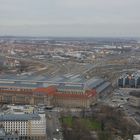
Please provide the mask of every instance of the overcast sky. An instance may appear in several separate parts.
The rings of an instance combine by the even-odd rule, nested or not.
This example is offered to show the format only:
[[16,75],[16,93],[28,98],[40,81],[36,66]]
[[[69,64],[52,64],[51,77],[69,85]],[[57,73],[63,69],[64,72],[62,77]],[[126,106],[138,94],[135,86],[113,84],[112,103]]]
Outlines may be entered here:
[[116,37],[123,36],[132,36],[130,37],[136,36],[140,37],[140,0],[0,0],[0,35],[17,35],[40,36],[86,36],[93,37],[106,36]]

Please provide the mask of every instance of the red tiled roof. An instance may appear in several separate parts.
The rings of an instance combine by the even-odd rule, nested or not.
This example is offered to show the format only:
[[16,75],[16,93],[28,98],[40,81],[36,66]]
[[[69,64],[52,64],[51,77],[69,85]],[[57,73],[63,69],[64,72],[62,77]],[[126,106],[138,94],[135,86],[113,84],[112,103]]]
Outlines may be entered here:
[[45,94],[46,96],[46,94],[51,95],[53,95],[56,91],[57,90],[56,87],[52,86],[45,88],[37,88],[34,90],[32,91],[35,93]]
[[24,94],[32,95],[33,94],[32,91],[23,91],[11,90],[0,90],[0,93],[6,93],[17,94],[21,94],[26,95]]
[[94,90],[88,90],[84,93],[89,96],[91,95],[94,96],[96,95],[96,90],[92,89]]
[[82,99],[86,98],[84,99],[95,96],[96,95],[96,91],[94,90],[90,90],[92,91],[86,91],[86,93],[84,94],[73,94],[67,93],[57,92],[53,95],[56,97],[70,98],[84,98]]

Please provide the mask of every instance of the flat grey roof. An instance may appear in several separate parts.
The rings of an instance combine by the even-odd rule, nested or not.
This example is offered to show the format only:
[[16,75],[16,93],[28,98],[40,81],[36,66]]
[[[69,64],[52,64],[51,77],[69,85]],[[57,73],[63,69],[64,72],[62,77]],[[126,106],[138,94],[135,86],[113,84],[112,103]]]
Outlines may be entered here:
[[39,120],[40,118],[41,117],[37,114],[6,114],[4,115],[0,115],[0,121],[22,121],[35,120]]
[[70,89],[75,90],[84,90],[84,84],[78,85],[62,85],[64,84],[57,86],[58,90],[72,90]]
[[110,82],[106,82],[104,83],[96,89],[97,93],[101,93],[101,92],[111,85],[111,83]]
[[86,88],[85,86],[85,88],[93,89],[98,87],[99,86],[103,83],[105,82],[105,80],[100,78],[93,78],[89,80],[85,83]]
[[[33,75],[29,76],[19,76],[14,77],[13,75],[9,75],[10,78],[10,76],[13,78],[6,79],[8,78],[8,74],[5,78],[5,76],[0,76],[0,87],[12,87],[29,88],[46,87],[50,86],[51,85],[57,85],[58,87],[58,89],[69,89],[78,90],[93,89],[97,88],[103,84],[105,82],[107,82],[103,79],[98,77],[94,77],[89,80],[87,80],[83,77],[79,75],[69,73],[69,74],[62,75],[53,77],[54,78],[48,78],[44,76],[37,76]],[[48,80],[45,79],[47,78]]]

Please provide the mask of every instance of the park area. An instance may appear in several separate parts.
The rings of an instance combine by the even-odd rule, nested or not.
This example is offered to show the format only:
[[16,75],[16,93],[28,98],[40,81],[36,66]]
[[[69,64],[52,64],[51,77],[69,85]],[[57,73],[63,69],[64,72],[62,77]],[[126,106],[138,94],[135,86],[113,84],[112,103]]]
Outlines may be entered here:
[[[98,121],[92,118],[88,118],[76,117],[69,116],[65,117],[61,117],[60,120],[62,125],[64,138],[67,140],[93,140],[94,136],[97,137],[96,133],[97,131],[101,131],[102,127],[102,124]],[[93,133],[93,134],[90,133],[94,132]]]
[[75,124],[79,124],[85,127],[86,129],[91,130],[101,130],[101,123],[92,118],[77,118],[69,116],[67,117],[65,117],[61,118],[61,121],[63,125],[65,125],[70,128],[73,128]]
[[81,116],[78,117],[70,115],[72,114],[62,115],[60,118],[60,122],[61,122],[64,139],[69,140],[111,140],[116,139],[116,138],[120,140],[122,138],[125,140],[126,140],[133,137],[132,136],[137,132],[139,133],[139,127],[137,126],[126,116],[125,115],[118,107],[118,109],[107,106],[103,105],[105,106],[99,106],[99,108],[97,108],[92,112],[90,117],[88,116],[84,113],[83,112]]

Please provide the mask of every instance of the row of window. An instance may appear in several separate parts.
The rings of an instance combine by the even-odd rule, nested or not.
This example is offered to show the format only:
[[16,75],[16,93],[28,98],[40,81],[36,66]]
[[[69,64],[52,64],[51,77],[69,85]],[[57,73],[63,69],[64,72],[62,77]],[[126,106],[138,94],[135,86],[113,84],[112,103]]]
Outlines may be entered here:
[[32,89],[25,89],[19,88],[21,89],[17,88],[0,88],[0,90],[5,90],[18,91],[32,91]]
[[78,91],[71,91],[65,90],[67,91],[63,90],[60,90],[58,91],[66,94],[78,94],[82,95],[86,92]]
[[6,140],[18,140],[18,138],[9,138]]
[[[28,121],[15,121],[15,123],[26,123]],[[7,122],[12,123],[13,123],[12,119],[11,121],[7,121],[4,123],[9,123]]]

